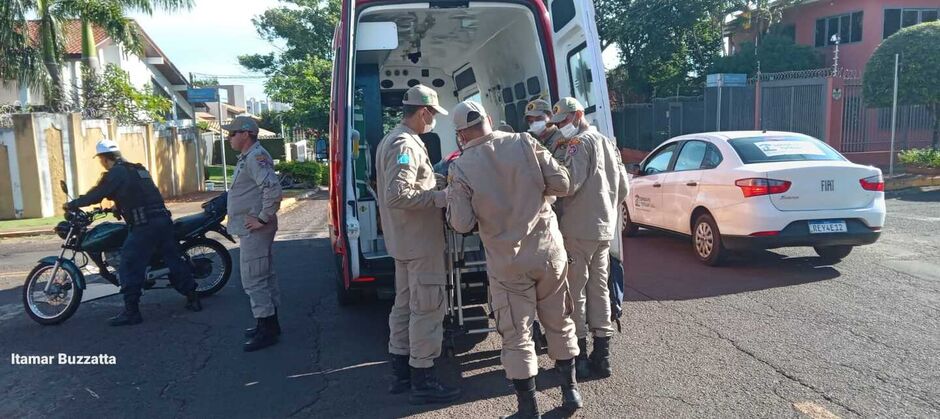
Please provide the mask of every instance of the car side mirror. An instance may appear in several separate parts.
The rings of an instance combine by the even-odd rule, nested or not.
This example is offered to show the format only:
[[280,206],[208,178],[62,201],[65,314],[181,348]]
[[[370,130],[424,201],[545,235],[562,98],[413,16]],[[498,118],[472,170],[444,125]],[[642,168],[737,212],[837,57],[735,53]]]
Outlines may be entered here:
[[627,172],[632,175],[637,176],[642,176],[642,170],[640,165],[638,164],[630,164],[627,169]]

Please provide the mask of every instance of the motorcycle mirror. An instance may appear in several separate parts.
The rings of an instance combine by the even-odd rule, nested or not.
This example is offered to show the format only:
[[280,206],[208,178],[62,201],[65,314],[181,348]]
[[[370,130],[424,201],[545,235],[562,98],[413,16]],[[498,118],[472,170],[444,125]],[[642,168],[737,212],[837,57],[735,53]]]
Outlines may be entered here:
[[60,180],[60,183],[59,183],[61,190],[67,194],[68,194],[68,190],[66,182],[64,180]]

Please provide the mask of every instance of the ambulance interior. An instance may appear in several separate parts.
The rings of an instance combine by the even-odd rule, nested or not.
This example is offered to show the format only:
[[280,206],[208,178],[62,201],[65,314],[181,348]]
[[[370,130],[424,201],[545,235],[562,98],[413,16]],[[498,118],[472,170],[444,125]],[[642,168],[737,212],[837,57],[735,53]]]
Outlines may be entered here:
[[[503,121],[518,131],[525,131],[524,108],[529,100],[550,97],[546,67],[534,13],[525,6],[503,3],[471,2],[467,8],[429,8],[427,4],[380,6],[366,9],[361,13],[356,32],[357,49],[354,70],[353,128],[359,133],[359,140],[353,144],[353,172],[355,177],[356,209],[360,225],[360,245],[364,260],[387,257],[376,201],[375,184],[375,151],[380,141],[400,121],[403,93],[410,87],[420,83],[435,89],[442,106],[449,111],[460,101],[472,98],[483,105],[497,127]],[[432,162],[436,164],[457,150],[456,135],[451,117],[438,115],[435,130],[422,136]]]

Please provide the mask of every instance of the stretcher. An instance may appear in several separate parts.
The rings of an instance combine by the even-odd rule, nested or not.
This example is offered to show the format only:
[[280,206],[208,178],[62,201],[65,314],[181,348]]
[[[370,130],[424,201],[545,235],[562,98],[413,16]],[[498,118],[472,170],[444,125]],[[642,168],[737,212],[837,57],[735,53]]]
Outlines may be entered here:
[[456,339],[463,335],[486,334],[496,330],[488,325],[492,312],[488,304],[488,284],[486,274],[485,252],[477,230],[464,234],[455,231],[445,222],[446,250],[446,267],[447,271],[445,291],[447,295],[445,312],[443,349],[445,356],[454,356]]

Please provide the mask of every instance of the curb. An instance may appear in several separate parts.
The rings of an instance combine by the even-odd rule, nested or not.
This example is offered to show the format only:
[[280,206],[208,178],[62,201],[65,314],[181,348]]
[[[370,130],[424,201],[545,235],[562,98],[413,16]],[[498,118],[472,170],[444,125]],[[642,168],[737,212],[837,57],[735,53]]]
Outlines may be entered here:
[[910,175],[912,176],[904,176],[896,178],[889,178],[885,180],[885,191],[897,192],[904,189],[926,187],[940,186],[940,176]]
[[[54,235],[55,233],[52,227],[40,229],[8,232],[0,232],[0,239],[17,238]],[[298,205],[301,201],[315,196],[325,190],[321,188],[322,189],[311,190],[294,197],[284,199],[281,203],[280,211],[287,211]]]

